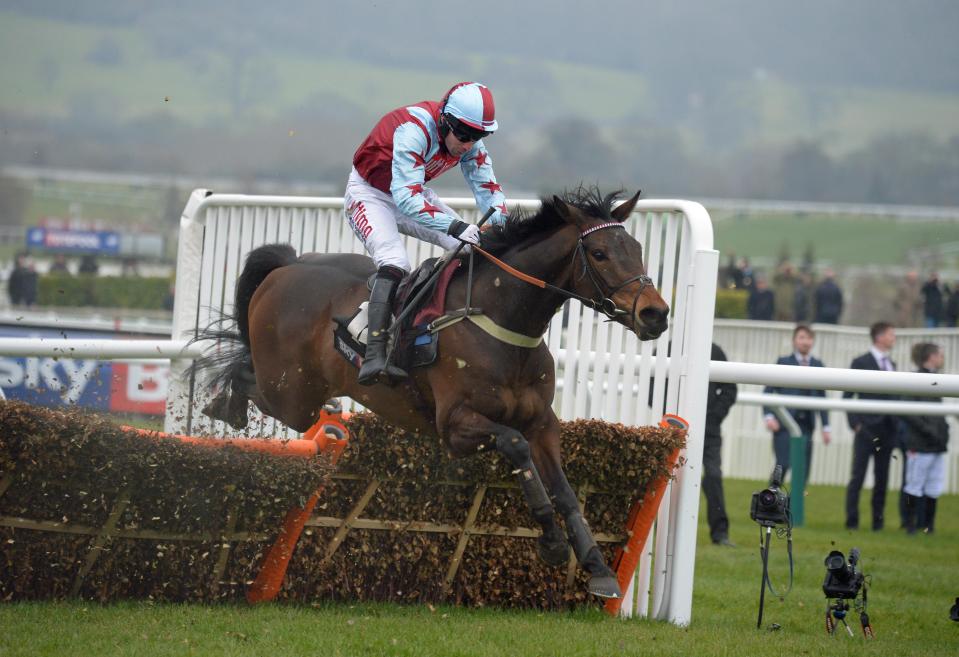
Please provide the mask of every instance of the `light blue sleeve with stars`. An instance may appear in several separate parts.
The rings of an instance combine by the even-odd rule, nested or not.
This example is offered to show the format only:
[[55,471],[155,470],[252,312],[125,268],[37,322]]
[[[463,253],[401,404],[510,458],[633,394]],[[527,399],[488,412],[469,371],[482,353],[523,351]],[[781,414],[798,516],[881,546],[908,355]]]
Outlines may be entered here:
[[461,158],[460,165],[464,176],[480,209],[482,215],[491,207],[497,208],[487,223],[495,225],[505,223],[507,213],[506,199],[501,187],[496,181],[491,159],[481,139]]
[[425,199],[423,194],[425,179],[425,161],[429,160],[431,155],[427,150],[428,145],[426,137],[422,129],[414,123],[406,122],[397,127],[393,137],[392,178],[390,189],[393,200],[400,212],[428,228],[446,233],[455,217],[448,214],[438,207],[431,204]]

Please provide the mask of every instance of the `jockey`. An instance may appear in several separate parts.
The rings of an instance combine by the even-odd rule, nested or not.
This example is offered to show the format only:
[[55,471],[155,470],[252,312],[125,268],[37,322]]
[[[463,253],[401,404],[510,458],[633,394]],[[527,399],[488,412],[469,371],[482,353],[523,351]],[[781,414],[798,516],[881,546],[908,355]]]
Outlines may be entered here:
[[382,117],[355,153],[345,195],[346,215],[353,230],[375,262],[377,269],[369,304],[366,356],[358,375],[359,384],[371,385],[383,380],[391,385],[408,376],[402,369],[388,363],[386,355],[393,297],[400,280],[412,270],[400,233],[410,235],[450,250],[460,243],[479,244],[479,230],[476,225],[465,222],[424,184],[440,175],[458,163],[480,209],[496,208],[489,221],[494,224],[503,222],[507,213],[505,196],[494,175],[491,161],[482,139],[497,130],[492,94],[486,86],[475,82],[462,82],[452,87],[440,102],[426,101],[395,110]]

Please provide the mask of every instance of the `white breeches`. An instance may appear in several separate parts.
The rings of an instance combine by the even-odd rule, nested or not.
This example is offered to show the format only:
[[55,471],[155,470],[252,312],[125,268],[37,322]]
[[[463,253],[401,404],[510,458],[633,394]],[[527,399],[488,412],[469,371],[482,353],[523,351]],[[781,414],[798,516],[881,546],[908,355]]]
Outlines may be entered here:
[[[408,235],[437,245],[447,250],[457,247],[461,242],[447,234],[427,228],[398,210],[391,196],[375,188],[365,181],[354,168],[351,172],[345,192],[345,214],[354,232],[362,242],[378,268],[387,265],[395,266],[408,273],[412,268],[401,234]],[[440,207],[444,212],[454,216],[459,216],[436,196],[430,188],[423,188],[423,196],[430,204]]]

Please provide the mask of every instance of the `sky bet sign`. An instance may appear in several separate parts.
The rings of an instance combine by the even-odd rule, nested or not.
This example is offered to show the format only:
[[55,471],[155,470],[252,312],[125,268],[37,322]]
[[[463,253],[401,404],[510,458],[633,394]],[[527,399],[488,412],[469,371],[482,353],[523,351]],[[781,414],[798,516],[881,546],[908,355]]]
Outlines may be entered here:
[[120,247],[120,238],[118,233],[110,231],[85,231],[61,229],[38,227],[30,227],[27,232],[27,248],[32,249],[71,253],[78,253],[104,255],[115,255],[119,253]]
[[[114,362],[66,358],[28,357],[0,357],[0,385],[8,399],[18,399],[32,404],[50,407],[63,406],[79,406],[104,412],[129,412],[153,415],[164,415],[169,379],[169,367],[167,363],[154,364]],[[113,338],[115,334],[89,331],[67,331],[66,337],[62,330],[0,326],[0,337]]]

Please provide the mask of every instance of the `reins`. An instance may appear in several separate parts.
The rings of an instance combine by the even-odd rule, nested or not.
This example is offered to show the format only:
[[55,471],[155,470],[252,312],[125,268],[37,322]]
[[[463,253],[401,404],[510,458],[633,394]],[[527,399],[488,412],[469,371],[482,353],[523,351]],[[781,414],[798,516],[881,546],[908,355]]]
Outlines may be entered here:
[[[547,289],[566,298],[578,300],[585,305],[614,319],[631,313],[617,308],[610,297],[629,283],[639,281],[641,286],[634,299],[633,308],[634,312],[640,296],[647,286],[652,285],[652,279],[644,273],[632,277],[614,287],[610,286],[590,264],[585,251],[584,238],[594,232],[608,228],[626,228],[619,222],[608,222],[590,228],[581,232],[573,257],[582,255],[584,275],[588,275],[600,297],[600,301],[580,295],[537,278],[518,270],[476,245],[472,245],[471,251],[476,251],[505,272],[518,279],[543,289]],[[609,289],[608,293],[603,292],[601,284]]]

